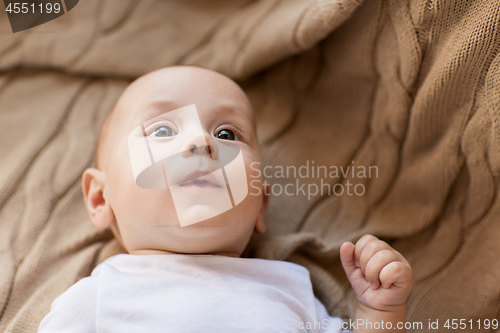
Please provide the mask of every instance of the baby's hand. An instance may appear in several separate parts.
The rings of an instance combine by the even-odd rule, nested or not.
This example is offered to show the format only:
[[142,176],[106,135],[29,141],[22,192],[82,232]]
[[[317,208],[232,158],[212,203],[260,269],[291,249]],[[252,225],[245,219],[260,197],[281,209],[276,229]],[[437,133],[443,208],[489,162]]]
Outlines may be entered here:
[[371,235],[364,235],[355,245],[350,242],[344,243],[340,249],[340,255],[343,267],[360,303],[372,309],[383,311],[391,311],[401,305],[404,305],[411,291],[413,284],[413,276],[411,267],[404,257],[386,243]]

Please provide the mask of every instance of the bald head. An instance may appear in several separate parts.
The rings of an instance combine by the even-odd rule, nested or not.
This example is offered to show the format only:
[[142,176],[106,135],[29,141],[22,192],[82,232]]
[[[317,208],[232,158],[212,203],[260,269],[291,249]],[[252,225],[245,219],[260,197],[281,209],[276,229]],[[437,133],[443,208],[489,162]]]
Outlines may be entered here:
[[211,103],[229,103],[242,110],[246,110],[253,127],[255,129],[253,109],[245,93],[236,83],[227,77],[212,70],[191,66],[175,66],[161,69],[147,74],[137,79],[128,86],[104,121],[99,133],[98,142],[95,158],[96,168],[101,169],[105,167],[107,159],[114,143],[112,139],[121,136],[116,132],[125,126],[132,128],[138,126],[142,117],[138,117],[137,114],[149,109],[156,104],[161,105],[165,112],[179,108],[187,105],[196,104],[198,108]]

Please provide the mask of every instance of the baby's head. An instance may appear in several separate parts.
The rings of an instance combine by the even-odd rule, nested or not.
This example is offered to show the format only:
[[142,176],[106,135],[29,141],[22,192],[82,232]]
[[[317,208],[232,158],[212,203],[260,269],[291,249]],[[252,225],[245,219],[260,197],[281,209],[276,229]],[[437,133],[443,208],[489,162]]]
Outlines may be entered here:
[[[254,231],[264,232],[265,228],[263,219],[267,206],[267,196],[261,176],[261,159],[255,131],[254,113],[251,104],[239,86],[227,77],[207,69],[185,66],[178,66],[155,71],[134,81],[124,92],[101,128],[96,156],[96,168],[87,169],[82,176],[82,180],[85,203],[92,221],[99,228],[110,228],[123,247],[132,254],[182,253],[240,256]],[[231,168],[224,168],[224,159],[236,161]],[[231,186],[231,182],[243,185],[244,191]],[[178,154],[165,155],[165,151],[178,149]],[[142,157],[134,155],[134,149],[142,152]],[[148,172],[140,174],[142,164]],[[155,150],[163,157],[155,159]]]

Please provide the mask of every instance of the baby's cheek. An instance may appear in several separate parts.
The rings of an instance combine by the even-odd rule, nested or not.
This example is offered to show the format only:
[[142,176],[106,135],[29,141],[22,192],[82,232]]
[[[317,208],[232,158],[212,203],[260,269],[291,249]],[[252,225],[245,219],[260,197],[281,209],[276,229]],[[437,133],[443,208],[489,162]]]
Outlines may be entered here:
[[141,188],[134,184],[127,193],[124,193],[124,198],[122,207],[128,217],[133,220],[134,223],[144,225],[152,225],[164,223],[166,219],[171,220],[172,218],[172,212],[176,213],[174,207],[170,192],[168,188],[165,190],[145,189]]

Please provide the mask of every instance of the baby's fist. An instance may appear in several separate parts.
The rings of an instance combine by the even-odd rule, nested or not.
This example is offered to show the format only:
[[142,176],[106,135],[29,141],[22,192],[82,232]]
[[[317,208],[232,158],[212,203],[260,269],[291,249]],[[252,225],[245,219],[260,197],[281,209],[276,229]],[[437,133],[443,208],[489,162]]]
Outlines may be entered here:
[[413,285],[413,277],[412,270],[407,260],[398,252],[391,247],[386,243],[371,235],[364,235],[355,245],[349,242],[344,243],[340,249],[340,255],[343,267],[360,303],[370,308],[382,311],[390,311],[395,307],[405,304],[406,300],[410,293]]

